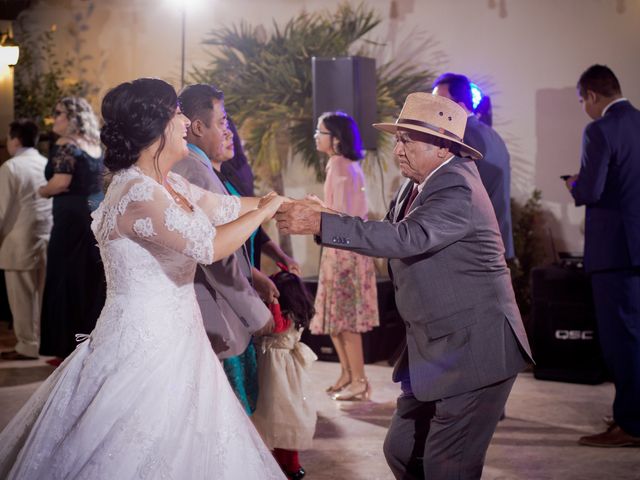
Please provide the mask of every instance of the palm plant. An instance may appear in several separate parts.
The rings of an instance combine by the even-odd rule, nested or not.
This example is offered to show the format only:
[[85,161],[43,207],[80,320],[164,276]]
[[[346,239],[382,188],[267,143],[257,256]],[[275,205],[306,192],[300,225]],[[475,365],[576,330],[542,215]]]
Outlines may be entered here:
[[[385,46],[366,38],[382,20],[375,11],[361,4],[355,7],[345,3],[333,10],[313,13],[302,12],[281,26],[274,22],[270,36],[262,26],[254,27],[244,22],[211,31],[203,43],[215,47],[209,64],[204,68],[194,68],[190,78],[197,82],[214,83],[225,92],[225,106],[243,132],[247,150],[254,167],[276,192],[283,193],[283,172],[289,160],[295,156],[314,169],[318,180],[323,180],[324,166],[315,148],[312,133],[315,126],[313,122],[311,58],[356,55],[365,55],[372,49],[382,50]],[[433,78],[433,71],[405,62],[390,61],[377,67],[377,111],[379,120],[386,121],[396,115],[407,93],[425,88]],[[289,248],[288,240],[283,239],[283,248]]]
[[[314,168],[320,180],[324,170],[312,138],[313,129],[311,60],[312,56],[327,57],[365,54],[367,45],[380,45],[365,38],[380,22],[379,15],[362,4],[354,8],[348,4],[342,4],[334,10],[312,13],[302,12],[281,26],[274,22],[273,31],[268,38],[262,26],[256,27],[243,23],[213,30],[203,43],[219,48],[211,55],[211,63],[206,68],[195,68],[191,75],[194,81],[214,83],[225,92],[225,106],[246,135],[244,139],[254,167],[269,174],[271,185],[280,191],[282,172],[291,153],[300,157],[305,164]],[[406,63],[392,61],[379,66],[377,70],[378,115],[381,121],[393,117],[401,106],[407,93],[424,88],[433,78],[432,71]]]

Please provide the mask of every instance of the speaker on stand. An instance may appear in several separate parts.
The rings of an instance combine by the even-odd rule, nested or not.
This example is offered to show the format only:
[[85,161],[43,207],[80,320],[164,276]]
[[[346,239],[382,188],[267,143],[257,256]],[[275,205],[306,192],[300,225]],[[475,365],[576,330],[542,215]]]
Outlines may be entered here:
[[371,125],[376,122],[377,99],[376,94],[376,76],[375,59],[356,56],[348,57],[312,57],[312,82],[314,127],[317,123],[318,118],[323,112],[340,110],[352,116],[359,128],[365,150],[371,150],[376,148],[377,131]]

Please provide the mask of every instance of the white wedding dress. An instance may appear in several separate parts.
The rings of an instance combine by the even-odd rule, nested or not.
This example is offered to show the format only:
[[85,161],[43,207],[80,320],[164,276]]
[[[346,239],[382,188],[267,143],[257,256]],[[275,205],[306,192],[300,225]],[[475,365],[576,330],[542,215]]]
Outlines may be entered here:
[[100,248],[107,279],[108,299],[94,330],[35,393],[0,435],[0,479],[87,479],[98,480],[155,479],[195,480],[200,479],[281,479],[285,478],[236,398],[205,333],[193,286],[196,263],[212,263],[215,226],[237,218],[240,204],[236,197],[215,195],[195,187],[177,175],[169,174],[168,182],[194,205],[193,213],[182,209],[162,186],[135,167],[116,173],[101,206],[94,213],[92,227]]

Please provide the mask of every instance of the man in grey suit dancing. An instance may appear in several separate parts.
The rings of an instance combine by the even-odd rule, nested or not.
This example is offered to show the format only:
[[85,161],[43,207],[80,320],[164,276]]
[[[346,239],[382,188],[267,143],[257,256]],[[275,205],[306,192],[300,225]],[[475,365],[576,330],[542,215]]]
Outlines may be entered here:
[[468,115],[461,107],[448,99],[425,93],[413,93],[408,96],[400,116],[395,123],[374,124],[376,128],[396,135],[395,154],[403,175],[408,178],[393,201],[385,220],[365,221],[333,212],[310,200],[292,202],[283,206],[277,216],[279,228],[286,233],[316,234],[324,246],[352,250],[361,254],[388,258],[398,310],[406,325],[407,345],[393,372],[393,380],[401,383],[401,394],[385,441],[384,452],[391,469],[397,479],[480,479],[487,449],[517,374],[532,357],[505,263],[504,248],[494,211],[474,161],[483,156],[462,141]]

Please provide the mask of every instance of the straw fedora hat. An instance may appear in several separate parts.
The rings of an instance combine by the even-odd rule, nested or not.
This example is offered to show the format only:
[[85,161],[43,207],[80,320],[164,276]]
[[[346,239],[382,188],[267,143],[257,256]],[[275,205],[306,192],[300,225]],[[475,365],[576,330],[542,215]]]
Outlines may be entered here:
[[465,144],[463,140],[467,119],[467,113],[463,108],[451,100],[447,98],[427,93],[418,92],[409,94],[406,99],[400,115],[395,123],[376,123],[372,125],[377,129],[389,133],[395,134],[398,128],[420,132],[433,136],[449,140],[460,147],[459,155],[477,160],[482,159],[483,155],[473,148]]

